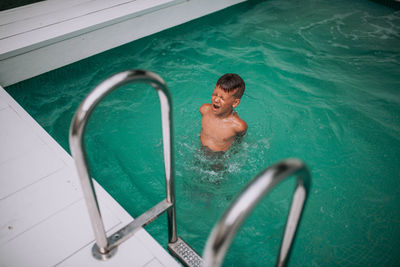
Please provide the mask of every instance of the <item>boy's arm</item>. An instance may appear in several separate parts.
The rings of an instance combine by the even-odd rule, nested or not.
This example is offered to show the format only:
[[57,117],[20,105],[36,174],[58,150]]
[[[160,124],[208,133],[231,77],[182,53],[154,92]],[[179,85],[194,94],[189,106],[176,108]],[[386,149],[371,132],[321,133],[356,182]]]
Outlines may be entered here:
[[241,143],[241,141],[246,134],[247,132],[248,127],[247,123],[242,120],[240,120],[239,127],[237,128],[236,141],[239,143]]

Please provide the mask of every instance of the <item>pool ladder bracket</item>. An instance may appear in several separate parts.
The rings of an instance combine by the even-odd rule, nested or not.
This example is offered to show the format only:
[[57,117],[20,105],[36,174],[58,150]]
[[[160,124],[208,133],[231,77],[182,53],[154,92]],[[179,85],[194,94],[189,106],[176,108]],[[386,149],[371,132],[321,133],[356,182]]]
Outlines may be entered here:
[[98,260],[105,261],[113,257],[116,253],[118,249],[118,247],[116,247],[110,250],[105,253],[101,253],[97,244],[94,244],[92,248],[92,255],[94,258]]

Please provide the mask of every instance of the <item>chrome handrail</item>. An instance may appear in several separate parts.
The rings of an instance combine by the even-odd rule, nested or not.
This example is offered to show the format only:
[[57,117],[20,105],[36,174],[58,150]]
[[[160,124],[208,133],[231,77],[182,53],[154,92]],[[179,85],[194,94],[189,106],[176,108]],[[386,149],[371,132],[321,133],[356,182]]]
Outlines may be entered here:
[[221,266],[227,251],[237,231],[251,212],[266,194],[272,190],[275,186],[286,178],[293,175],[297,175],[297,183],[293,197],[281,245],[277,259],[276,266],[286,266],[292,243],[309,189],[311,181],[310,174],[304,163],[296,159],[287,159],[266,169],[251,181],[230,206],[213,229],[208,239],[204,250],[203,257],[205,263],[204,267]]
[[[114,75],[104,81],[94,88],[82,102],[78,108],[72,120],[70,128],[69,137],[70,149],[76,165],[90,217],[96,240],[96,244],[93,249],[93,253],[96,258],[102,259],[106,259],[112,256],[115,252],[118,245],[127,239],[135,232],[137,227],[142,227],[156,218],[166,210],[168,215],[168,221],[169,243],[173,243],[177,241],[176,217],[175,202],[174,165],[173,145],[171,96],[167,87],[163,79],[154,73],[141,70],[128,70]],[[137,82],[149,84],[157,91],[160,100],[162,116],[162,128],[166,189],[166,199],[144,214],[139,218],[129,225],[107,238],[93,183],[91,176],[87,154],[84,141],[84,136],[87,123],[93,111],[100,101],[104,99],[107,95],[116,89],[130,82]]]

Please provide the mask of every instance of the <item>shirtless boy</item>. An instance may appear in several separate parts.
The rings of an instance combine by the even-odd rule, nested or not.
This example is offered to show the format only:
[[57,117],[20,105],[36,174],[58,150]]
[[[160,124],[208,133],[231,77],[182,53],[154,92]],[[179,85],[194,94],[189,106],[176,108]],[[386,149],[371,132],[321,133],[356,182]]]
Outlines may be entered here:
[[200,112],[202,116],[202,125],[200,139],[203,146],[207,147],[213,151],[227,151],[236,138],[244,135],[248,127],[246,122],[239,118],[238,114],[234,110],[239,104],[245,89],[245,85],[244,82],[238,74],[225,74],[219,78],[211,97],[211,104],[203,104],[200,108]]

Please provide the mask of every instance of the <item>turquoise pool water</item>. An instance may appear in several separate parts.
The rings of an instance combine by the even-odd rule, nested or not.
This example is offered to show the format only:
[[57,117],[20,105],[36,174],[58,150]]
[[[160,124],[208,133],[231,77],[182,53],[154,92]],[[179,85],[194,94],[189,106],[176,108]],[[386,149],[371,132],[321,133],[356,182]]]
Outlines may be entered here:
[[[244,3],[217,13],[145,38],[6,88],[11,95],[68,151],[68,131],[71,118],[79,103],[93,87],[113,73],[128,69],[140,68],[154,71],[164,78],[172,93],[175,129],[178,229],[180,235],[201,254],[210,229],[236,194],[250,179],[267,166],[287,157],[297,157],[304,160],[311,170],[313,179],[312,189],[291,255],[289,266],[398,266],[400,262],[400,91],[400,13],[369,1],[324,1],[320,0],[286,1],[272,1]],[[164,195],[160,110],[156,92],[145,86],[131,85],[110,95],[94,114],[89,126],[86,140],[94,176],[132,215],[136,216],[161,200]],[[219,76],[228,72],[239,73],[245,81],[247,88],[237,111],[250,127],[244,142],[229,153],[228,168],[224,173],[207,168],[208,161],[199,153],[200,105],[210,100],[212,90]],[[263,200],[237,235],[227,256],[225,266],[273,266],[276,257],[294,185],[293,178],[279,186]],[[165,217],[146,227],[163,245],[167,243]]]

